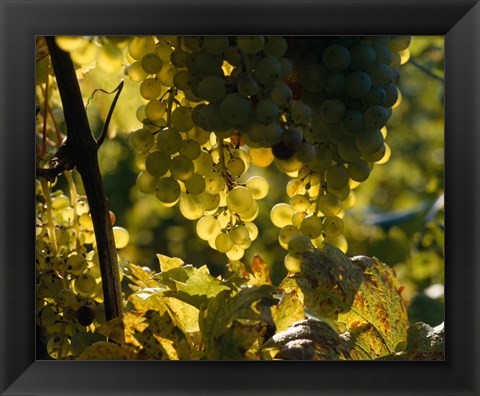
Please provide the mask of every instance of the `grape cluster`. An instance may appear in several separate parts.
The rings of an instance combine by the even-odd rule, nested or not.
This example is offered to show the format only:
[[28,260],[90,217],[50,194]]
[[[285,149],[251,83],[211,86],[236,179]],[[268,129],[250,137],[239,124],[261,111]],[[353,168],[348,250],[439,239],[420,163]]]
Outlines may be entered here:
[[165,207],[179,203],[180,212],[188,219],[197,220],[197,234],[213,247],[233,260],[241,258],[258,231],[252,222],[258,213],[257,201],[268,193],[268,182],[257,175],[245,180],[245,173],[251,164],[265,167],[274,161],[278,168],[293,178],[286,187],[290,203],[281,203],[272,208],[271,221],[280,228],[279,242],[288,252],[286,264],[324,241],[346,250],[347,246],[343,233],[343,214],[355,201],[353,189],[368,178],[374,164],[387,162],[391,149],[385,144],[386,124],[399,100],[399,67],[408,56],[409,36],[336,37],[194,36],[190,37],[136,37],[130,40],[126,56],[130,63],[126,71],[131,80],[139,82],[140,93],[146,103],[137,110],[137,117],[144,127],[131,134],[131,143],[138,152],[137,163],[142,171],[138,176],[137,185],[142,192],[154,194]]
[[[95,240],[89,206],[85,196],[73,194],[69,198],[62,190],[58,189],[52,192],[49,184],[45,179],[37,180],[36,235],[36,279],[37,325],[41,327],[48,355],[55,360],[78,355],[88,346],[102,337],[92,331],[91,324],[98,325],[106,321],[100,270],[97,253],[95,251]],[[114,235],[117,248],[123,248],[128,244],[129,234],[123,227],[114,226]],[[115,216],[111,212],[111,222],[115,223]],[[120,265],[120,275],[124,271]]]

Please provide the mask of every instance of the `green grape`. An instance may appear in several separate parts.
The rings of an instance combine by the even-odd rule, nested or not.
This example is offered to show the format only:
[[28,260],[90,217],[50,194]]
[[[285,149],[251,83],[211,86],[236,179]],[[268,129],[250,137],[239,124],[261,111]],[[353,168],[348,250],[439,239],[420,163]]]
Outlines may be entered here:
[[184,51],[180,49],[176,49],[171,53],[170,60],[170,61],[175,67],[180,68],[184,68],[187,66],[188,52]]
[[134,37],[129,43],[128,48],[128,52],[131,57],[137,60],[141,59],[144,55],[153,51],[155,47],[155,43],[153,37],[149,36],[143,36],[139,37]]
[[213,166],[214,166],[212,158],[210,154],[206,151],[202,150],[198,158],[197,157],[194,161],[195,172],[196,172],[200,174],[205,175],[213,170]]
[[142,67],[144,71],[148,74],[156,74],[161,70],[163,62],[162,61],[158,55],[154,53],[147,53],[142,57],[141,62]]
[[141,105],[137,108],[136,113],[136,117],[139,122],[143,123],[146,121],[147,117],[145,111],[145,105]]
[[75,204],[75,210],[78,216],[80,216],[85,213],[89,213],[90,210],[89,207],[88,203],[85,198],[78,198]]
[[198,95],[203,99],[208,101],[212,103],[220,102],[226,94],[225,82],[223,78],[219,76],[207,76],[200,81],[197,88],[198,90]]
[[283,108],[291,104],[293,97],[293,93],[291,89],[287,84],[283,83],[276,83],[272,89],[270,94],[270,98],[279,106]]
[[343,220],[340,218],[336,216],[326,216],[323,223],[323,232],[326,236],[327,237],[334,237],[343,233],[344,225]]
[[205,174],[205,180],[206,184],[205,191],[210,194],[216,194],[223,190],[225,186],[225,181],[222,175],[218,172],[214,171],[211,171]]
[[145,106],[144,111],[145,111],[145,115],[149,120],[154,121],[158,121],[163,118],[166,112],[166,106],[165,102],[157,100],[153,100],[148,102]]
[[169,62],[171,58],[171,54],[173,53],[173,49],[171,45],[167,43],[160,42],[155,45],[154,53],[164,62]]
[[70,206],[70,200],[66,195],[62,194],[61,194],[57,196],[53,196],[51,200],[51,206],[53,210],[62,210]]
[[197,173],[193,173],[191,177],[188,179],[184,181],[187,192],[191,194],[200,194],[205,191],[205,187],[206,185],[205,180],[203,176]]
[[389,66],[385,64],[381,63],[377,63],[370,68],[368,72],[370,76],[373,85],[378,86],[385,88],[393,82],[394,76],[393,69]]
[[173,87],[174,85],[174,78],[177,72],[177,69],[170,63],[164,63],[160,71],[157,75],[158,80],[162,86],[167,87]]
[[113,231],[115,242],[115,244],[117,249],[121,249],[127,246],[130,237],[128,232],[125,228],[117,226],[113,226]]
[[94,293],[96,289],[96,281],[94,277],[90,274],[88,273],[84,273],[80,275],[75,279],[74,284],[75,289],[79,294],[84,295],[90,295]]
[[130,135],[130,143],[134,149],[140,152],[148,152],[153,145],[155,140],[154,136],[151,132],[147,130],[142,128],[137,130]]
[[138,176],[136,180],[136,185],[139,190],[143,193],[146,194],[152,194],[155,192],[155,188],[156,184],[159,181],[158,177],[153,176],[149,173],[145,171],[142,171]]
[[253,201],[253,204],[244,212],[239,213],[239,215],[240,219],[244,222],[250,222],[254,221],[257,217],[259,213],[259,207],[256,201]]
[[330,167],[332,162],[332,155],[330,151],[325,146],[321,146],[316,148],[316,155],[314,159],[308,162],[309,168],[316,172],[320,172],[324,171]]
[[60,316],[58,314],[53,308],[51,305],[46,305],[42,310],[40,314],[40,321],[43,327],[47,328],[53,326],[56,322],[60,320]]
[[348,183],[338,189],[335,189],[331,187],[328,188],[329,192],[333,193],[334,194],[342,201],[343,201],[347,198],[350,193],[350,187]]
[[328,243],[338,248],[344,253],[346,253],[348,248],[348,244],[346,239],[342,234],[335,236],[327,236],[323,241],[323,242]]
[[393,36],[388,46],[392,51],[402,51],[408,48],[410,45],[412,38],[411,36]]
[[386,100],[386,90],[380,87],[374,86],[370,89],[370,92],[365,96],[361,98],[361,101],[364,106],[380,105],[384,105]]
[[233,157],[227,162],[226,167],[230,175],[238,177],[242,175],[247,169],[245,162],[242,159]]
[[233,243],[228,234],[224,232],[222,232],[216,236],[214,244],[216,249],[217,250],[222,253],[226,253],[233,248]]
[[224,97],[220,105],[220,111],[221,115],[226,122],[232,125],[236,125],[240,124],[245,121],[248,117],[250,113],[250,102],[244,97],[238,93],[230,93]]
[[229,45],[229,40],[227,36],[205,36],[203,39],[203,47],[208,54],[216,55],[220,55],[226,50]]
[[290,201],[290,205],[295,212],[305,212],[308,208],[310,206],[310,202],[309,198],[305,195],[301,194],[298,194],[291,197]]
[[192,77],[190,73],[186,70],[181,70],[176,73],[175,74],[173,78],[173,83],[176,88],[180,90],[185,91],[192,88]]
[[338,96],[342,94],[345,90],[346,78],[344,72],[329,72],[327,80],[325,83],[325,91],[331,95]]
[[259,233],[258,228],[254,223],[250,222],[246,222],[244,225],[247,230],[248,230],[249,234],[250,240],[254,241],[258,236]]
[[346,69],[350,65],[351,61],[351,57],[350,53],[348,49],[338,44],[332,44],[323,51],[322,57],[322,61],[326,68],[332,71],[341,71]]
[[297,273],[301,271],[301,260],[292,256],[289,254],[287,254],[284,259],[284,264],[287,270],[291,273]]
[[157,177],[162,176],[167,173],[170,168],[171,163],[171,159],[169,155],[163,152],[159,151],[154,151],[149,154],[146,159],[145,163],[146,171],[153,176]]
[[302,67],[301,66],[299,78],[302,85],[306,89],[310,92],[316,93],[321,92],[323,88],[324,90],[326,78],[328,75],[328,71],[322,64],[312,63],[308,63]]
[[195,51],[200,49],[201,45],[202,37],[200,36],[184,36],[182,41],[182,45],[187,49],[191,51]]
[[361,98],[368,94],[371,88],[372,82],[368,74],[364,72],[360,71],[354,71],[347,76],[345,84],[345,90],[347,94],[351,97],[355,99]]
[[246,74],[245,73],[238,81],[236,86],[239,93],[244,96],[248,97],[256,95],[259,89],[259,86],[256,79]]
[[377,43],[373,45],[373,48],[375,52],[376,56],[376,63],[381,63],[386,65],[390,65],[393,59],[392,54],[390,50],[387,45]]
[[250,241],[250,237],[248,229],[244,226],[240,225],[233,227],[229,232],[229,236],[233,243],[239,245],[243,245],[247,243]]
[[279,236],[279,244],[286,249],[288,248],[288,244],[291,238],[295,236],[300,234],[300,230],[296,227],[294,225],[288,224],[290,225],[286,225],[280,229]]
[[270,56],[266,56],[255,66],[254,75],[255,79],[261,84],[264,85],[269,86],[275,83],[281,77],[282,73],[282,69],[281,65],[275,57]]
[[157,98],[161,95],[162,91],[162,85],[159,80],[152,78],[145,78],[140,85],[140,93],[143,98],[147,100],[153,100]]
[[182,137],[176,129],[172,128],[166,128],[160,131],[159,131],[157,135],[157,139],[156,143],[159,150],[168,154],[173,154],[177,153],[180,149],[183,143]]
[[179,207],[181,214],[186,218],[190,220],[196,220],[201,218],[205,213],[205,206],[202,197],[197,195],[187,194],[180,197]]
[[[216,212],[216,211],[221,204],[222,202],[221,194],[210,194],[204,191],[201,195],[204,201],[206,211],[211,212]],[[226,204],[222,205],[225,206]],[[222,193],[223,195],[223,190]]]
[[93,224],[91,216],[89,213],[85,213],[80,216],[79,215],[78,221],[81,228],[87,230],[92,230],[93,232]]
[[171,177],[165,177],[159,179],[155,187],[155,195],[158,200],[163,203],[167,204],[171,204],[177,201],[180,195],[181,191],[180,186],[178,182],[175,178]]
[[85,47],[88,42],[84,37],[80,36],[55,36],[55,41],[59,48],[63,50],[63,51],[70,52],[79,50]]
[[188,179],[193,175],[194,171],[194,166],[192,160],[187,157],[183,155],[178,155],[171,160],[170,171],[172,176],[177,179],[184,181]]
[[267,196],[269,189],[269,185],[268,181],[264,178],[260,176],[251,176],[246,182],[246,188],[250,190],[254,199],[257,200],[263,199]]
[[191,108],[184,106],[179,106],[172,112],[171,117],[171,121],[174,128],[178,131],[182,132],[186,132],[193,128],[194,124],[192,118],[192,112]]
[[251,55],[255,54],[259,52],[263,49],[265,42],[265,38],[262,36],[237,36],[237,44],[239,48],[243,53]]
[[270,216],[272,222],[276,227],[281,228],[287,225],[292,224],[292,217],[294,213],[293,208],[289,205],[285,203],[279,203],[274,206],[271,211]]
[[336,216],[342,209],[342,204],[339,198],[335,194],[331,193],[327,193],[320,197],[318,202],[318,206],[321,212],[326,216]]
[[330,99],[323,102],[320,108],[320,113],[323,119],[328,123],[335,123],[340,121],[345,113],[346,109],[344,102],[338,99]]
[[308,142],[304,141],[305,142],[301,142],[295,150],[295,155],[296,159],[297,159],[303,163],[308,163],[311,161],[315,160],[317,154],[315,146]]
[[273,123],[278,121],[280,116],[280,110],[277,105],[273,100],[269,99],[261,99],[257,104],[255,108],[255,114],[257,119],[261,122],[266,124]]
[[231,249],[227,252],[226,251],[226,256],[231,260],[236,261],[241,259],[244,255],[244,249],[239,246],[240,245],[234,244]]
[[207,241],[217,237],[216,236],[221,233],[221,228],[220,224],[217,219],[213,216],[208,215],[199,219],[196,226],[196,231],[198,236],[203,240]]
[[87,262],[85,256],[78,254],[74,253],[67,257],[66,264],[65,262],[65,267],[68,273],[70,273],[74,275],[79,275],[84,272],[87,267]]
[[381,149],[384,144],[384,137],[379,129],[368,129],[355,136],[355,141],[357,146],[364,155],[372,154],[376,152]]
[[400,92],[397,87],[393,84],[389,84],[385,89],[386,96],[385,98],[385,102],[382,104],[386,107],[391,107],[397,104],[397,100],[398,101],[400,96]]
[[354,138],[348,138],[343,140],[339,143],[337,147],[338,149],[338,153],[342,159],[348,162],[359,160],[362,154],[356,145]]
[[366,180],[369,176],[371,170],[366,161],[359,159],[359,160],[353,162],[349,162],[347,170],[348,168],[349,177],[353,180],[358,182],[362,182]]
[[233,212],[241,214],[241,213],[246,212],[254,205],[254,199],[252,194],[248,188],[241,186],[237,186],[228,192],[226,199],[227,207]]
[[312,109],[307,105],[303,103],[297,101],[293,103],[291,112],[292,118],[295,124],[304,125],[308,125],[311,119],[312,115]]
[[[206,131],[203,129],[199,127],[194,127],[194,128],[190,130],[187,134],[187,138],[189,138],[185,140],[187,141],[191,139],[195,141],[201,146],[205,144],[209,141],[210,135],[211,133]],[[182,153],[192,159],[194,159],[195,158],[191,158],[193,154],[194,153],[189,154],[185,153]],[[188,151],[192,150],[192,148],[189,148]],[[199,155],[202,153],[200,152],[197,154]],[[194,157],[197,158],[198,156]]]
[[148,76],[147,72],[143,69],[142,64],[139,62],[133,62],[127,69],[127,74],[131,81],[139,82],[145,80]]
[[342,165],[335,165],[327,170],[326,175],[326,180],[328,188],[339,189],[343,188],[348,182],[349,177],[347,169]]
[[304,253],[313,249],[312,242],[308,236],[302,234],[298,234],[291,237],[288,243],[288,253],[292,256],[296,258],[300,258]]
[[302,234],[306,235],[309,239],[314,239],[318,238],[321,234],[323,229],[323,225],[321,220],[316,214],[312,214],[304,217],[300,225],[300,230]]
[[359,44],[352,48],[351,53],[351,62],[350,66],[353,70],[364,71],[368,70],[375,62],[376,58],[376,54],[374,49],[370,46],[363,44]]
[[286,39],[281,36],[268,36],[266,39],[263,50],[266,55],[278,58],[284,56],[288,48],[288,44]]
[[383,106],[379,105],[373,105],[366,110],[364,114],[366,127],[369,128],[379,129],[386,125],[389,117],[387,110]]
[[300,228],[301,224],[303,220],[307,215],[307,213],[305,212],[295,212],[293,216],[292,217],[292,226],[293,224],[296,228]]

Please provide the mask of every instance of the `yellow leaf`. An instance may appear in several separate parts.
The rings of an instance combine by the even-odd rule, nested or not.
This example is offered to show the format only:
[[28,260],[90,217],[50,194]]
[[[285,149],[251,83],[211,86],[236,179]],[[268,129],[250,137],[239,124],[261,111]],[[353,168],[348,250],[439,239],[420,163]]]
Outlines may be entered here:
[[301,301],[298,297],[294,291],[290,293],[285,293],[282,298],[279,304],[275,306],[272,306],[272,315],[276,328],[276,333],[286,330],[292,323],[305,319],[304,307]]
[[80,360],[136,360],[140,357],[134,352],[113,343],[104,341],[100,341],[91,345],[84,350],[78,358]]
[[162,272],[166,272],[167,271],[174,268],[179,268],[183,266],[184,262],[179,258],[171,258],[167,256],[161,254],[157,254],[157,257],[159,261],[160,267]]
[[271,285],[272,283],[270,275],[270,269],[267,263],[259,255],[255,255],[253,259],[252,266],[252,275],[250,276],[251,280],[250,279],[249,284],[256,285]]

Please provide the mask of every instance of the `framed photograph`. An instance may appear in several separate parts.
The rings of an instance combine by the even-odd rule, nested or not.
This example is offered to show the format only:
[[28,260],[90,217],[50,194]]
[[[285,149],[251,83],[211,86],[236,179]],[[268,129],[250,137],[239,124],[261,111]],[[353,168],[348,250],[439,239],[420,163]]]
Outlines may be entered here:
[[112,394],[219,395],[363,395],[480,395],[479,292],[480,154],[480,6],[477,1],[320,1],[313,2],[167,1],[0,1],[1,170],[0,207],[0,280],[1,284],[0,387],[1,395],[108,395]]

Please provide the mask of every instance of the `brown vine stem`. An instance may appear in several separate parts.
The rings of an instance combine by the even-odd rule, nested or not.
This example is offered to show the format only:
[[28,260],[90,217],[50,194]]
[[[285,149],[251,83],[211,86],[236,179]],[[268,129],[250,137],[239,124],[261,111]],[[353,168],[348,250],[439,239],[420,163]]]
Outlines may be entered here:
[[97,155],[99,146],[92,135],[84,105],[74,66],[69,54],[61,50],[57,45],[53,36],[47,36],[46,40],[49,50],[62,102],[67,130],[67,138],[63,146],[65,154],[77,169],[81,177],[91,212],[93,222],[101,273],[106,314],[107,320],[120,316],[123,309],[122,297],[117,256],[112,226],[107,205],[106,196],[100,172]]

